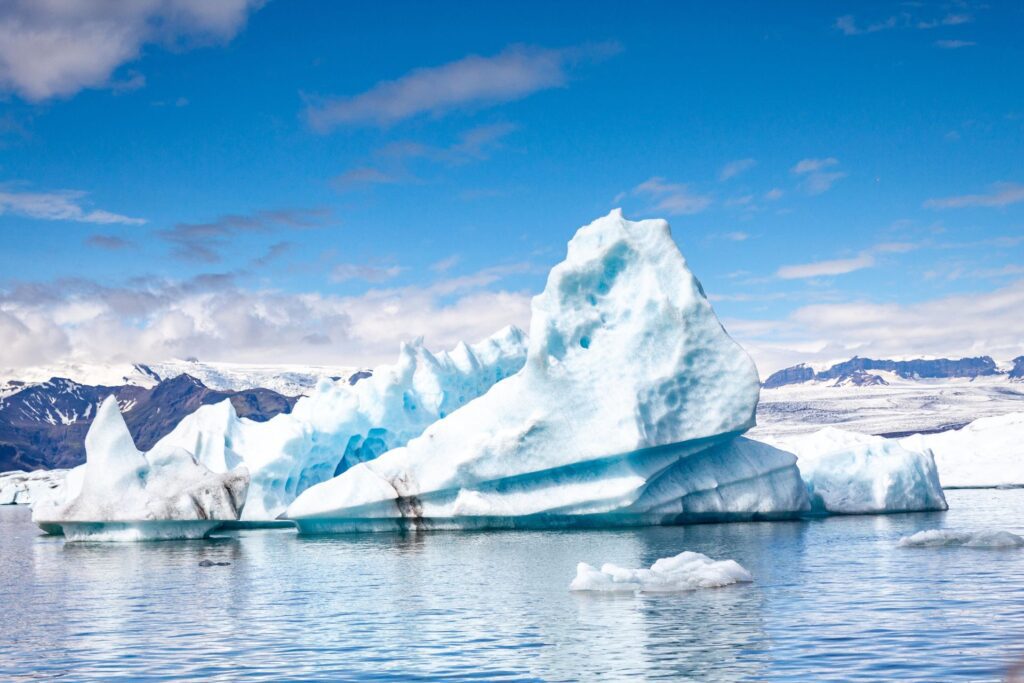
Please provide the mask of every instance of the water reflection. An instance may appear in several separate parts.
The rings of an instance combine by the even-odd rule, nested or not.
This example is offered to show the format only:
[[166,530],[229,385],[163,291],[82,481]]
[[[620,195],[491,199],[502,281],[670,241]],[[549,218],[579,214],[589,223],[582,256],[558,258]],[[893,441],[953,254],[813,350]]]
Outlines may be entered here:
[[[1024,659],[1024,551],[896,548],[898,537],[926,528],[1004,528],[1021,534],[1024,491],[950,492],[951,512],[788,522],[591,531],[370,534],[300,538],[286,530],[237,531],[209,541],[114,545],[70,544],[36,534],[24,510],[0,507],[0,604],[6,605],[0,641],[0,679],[38,678],[105,679],[127,672],[133,679],[282,680],[426,679],[482,677],[491,680],[570,680],[619,678],[715,680],[875,680],[879,679],[968,680],[999,678],[1015,660]],[[685,549],[739,561],[754,574],[755,583],[675,595],[580,595],[567,592],[578,561],[644,566]],[[231,562],[228,566],[200,567],[202,561]]]

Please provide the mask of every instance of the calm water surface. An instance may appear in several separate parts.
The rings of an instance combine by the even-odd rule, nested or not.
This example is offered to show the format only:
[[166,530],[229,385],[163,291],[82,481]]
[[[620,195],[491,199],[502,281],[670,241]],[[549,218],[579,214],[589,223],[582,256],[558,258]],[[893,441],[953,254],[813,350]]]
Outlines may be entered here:
[[[282,530],[232,532],[211,540],[141,544],[70,544],[38,534],[24,508],[0,507],[0,680],[343,680],[477,679],[542,680],[684,679],[703,680],[1000,680],[1024,657],[1024,550],[902,549],[894,546],[899,537],[925,528],[1004,529],[1024,534],[1024,491],[949,491],[950,512],[837,518],[807,522],[731,524],[581,532],[440,533],[302,538]],[[754,574],[755,583],[682,594],[603,596],[567,592],[578,561],[639,566],[684,550],[737,560]],[[200,567],[201,560],[232,563],[228,566]]]

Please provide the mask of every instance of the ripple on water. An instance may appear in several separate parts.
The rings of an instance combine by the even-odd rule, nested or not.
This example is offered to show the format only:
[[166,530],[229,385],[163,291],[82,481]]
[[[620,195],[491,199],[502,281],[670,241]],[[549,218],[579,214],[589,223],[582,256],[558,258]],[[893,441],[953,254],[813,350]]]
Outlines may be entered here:
[[[950,512],[785,522],[597,531],[381,534],[301,538],[286,530],[236,531],[205,541],[81,546],[38,535],[25,508],[0,507],[0,603],[5,606],[0,647],[0,679],[106,679],[120,675],[137,680],[408,680],[412,679],[563,680],[623,678],[717,680],[997,680],[1024,652],[1024,549],[984,552],[964,548],[900,549],[898,538],[928,528],[1000,528],[1021,534],[1024,491],[949,491]],[[669,595],[580,595],[567,591],[578,561],[640,567],[686,549],[737,561],[753,573],[754,583]]]

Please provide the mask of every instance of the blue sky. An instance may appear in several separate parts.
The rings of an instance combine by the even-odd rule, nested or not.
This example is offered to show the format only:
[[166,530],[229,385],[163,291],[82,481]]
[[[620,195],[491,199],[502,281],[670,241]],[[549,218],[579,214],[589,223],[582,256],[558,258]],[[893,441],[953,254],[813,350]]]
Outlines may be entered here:
[[0,368],[65,361],[108,362],[195,356],[208,360],[369,364],[393,359],[399,341],[422,335],[436,349],[482,337],[506,323],[528,324],[530,301],[576,228],[620,205],[630,218],[663,216],[730,332],[751,350],[764,373],[793,362],[841,359],[855,354],[897,356],[991,354],[1002,360],[1024,353],[1024,11],[1020,3],[601,3],[401,3],[379,4],[166,0],[135,3],[46,5],[19,0],[0,6],[0,136]]

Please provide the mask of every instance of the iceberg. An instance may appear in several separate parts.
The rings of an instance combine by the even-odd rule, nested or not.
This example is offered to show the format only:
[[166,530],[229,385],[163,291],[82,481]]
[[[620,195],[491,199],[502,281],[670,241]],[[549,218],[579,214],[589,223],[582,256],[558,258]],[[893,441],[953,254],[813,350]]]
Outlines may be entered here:
[[928,434],[917,434],[901,439],[899,443],[904,447],[913,450],[932,450],[944,485],[948,488],[979,488],[1024,486],[1024,411],[999,416],[980,418],[960,429]]
[[960,532],[948,530],[933,529],[918,532],[912,535],[903,537],[898,542],[898,547],[935,547],[958,546],[974,548],[1015,548],[1024,546],[1024,538],[1010,532],[1002,530],[987,530],[976,532]]
[[12,471],[0,473],[0,505],[31,505],[37,500],[51,496],[63,483],[68,470],[56,469],[54,470],[38,470],[30,472],[20,471]]
[[760,385],[756,369],[746,352],[728,336],[672,238],[667,222],[661,220],[629,221],[615,211],[579,230],[568,245],[567,258],[551,270],[544,291],[533,299],[529,344],[522,369],[433,424],[407,444],[358,463],[328,481],[306,488],[284,513],[305,533],[357,530],[678,523],[683,521],[793,515],[809,507],[793,455],[735,438],[753,426]]
[[856,514],[937,510],[948,509],[933,456],[929,450],[909,450],[893,440],[846,431],[829,427],[814,433],[777,439],[773,444],[796,454],[798,467],[808,489],[814,511],[838,514]]
[[715,588],[753,580],[751,574],[743,567],[733,560],[716,561],[700,553],[685,551],[673,557],[659,559],[648,569],[623,568],[611,563],[604,564],[600,570],[586,563],[578,563],[576,576],[569,586],[569,591],[624,592],[673,592],[688,591],[704,588]]
[[191,453],[176,447],[155,448],[146,455],[137,450],[113,396],[102,403],[86,438],[86,464],[68,473],[61,495],[37,502],[33,509],[33,520],[46,532],[63,534],[69,540],[139,540],[157,538],[197,538],[205,536],[224,521],[237,520],[244,504],[250,476],[243,466],[224,473],[215,473],[194,459]]

